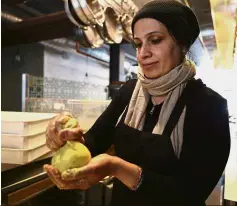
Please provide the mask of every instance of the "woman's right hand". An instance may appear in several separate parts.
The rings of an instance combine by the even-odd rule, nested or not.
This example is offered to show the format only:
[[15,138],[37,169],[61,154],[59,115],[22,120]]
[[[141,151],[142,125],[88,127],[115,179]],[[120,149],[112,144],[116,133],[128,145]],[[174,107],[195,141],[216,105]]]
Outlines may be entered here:
[[48,148],[54,151],[56,151],[66,143],[66,141],[71,140],[78,141],[82,143],[84,143],[83,132],[79,125],[76,127],[72,129],[64,129],[60,130],[60,125],[65,123],[65,120],[69,117],[71,118],[72,116],[73,115],[68,112],[63,112],[63,113],[57,116],[52,120],[50,121],[46,130],[46,144]]

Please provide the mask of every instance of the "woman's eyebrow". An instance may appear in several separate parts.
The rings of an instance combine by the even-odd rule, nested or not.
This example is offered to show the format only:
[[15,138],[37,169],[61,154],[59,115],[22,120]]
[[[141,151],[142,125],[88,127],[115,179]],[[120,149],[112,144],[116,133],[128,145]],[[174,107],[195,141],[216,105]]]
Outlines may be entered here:
[[[148,33],[145,35],[145,37],[150,35],[158,33],[163,35],[165,34],[159,31],[152,31]],[[135,36],[134,39],[138,39],[140,38]]]

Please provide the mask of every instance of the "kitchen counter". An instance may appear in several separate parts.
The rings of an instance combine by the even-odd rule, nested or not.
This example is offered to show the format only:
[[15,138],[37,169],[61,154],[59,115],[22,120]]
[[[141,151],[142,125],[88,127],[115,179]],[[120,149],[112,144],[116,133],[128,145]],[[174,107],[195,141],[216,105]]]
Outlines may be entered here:
[[18,202],[24,201],[29,195],[35,195],[39,193],[39,192],[43,192],[46,189],[53,186],[53,184],[49,178],[48,179],[47,173],[43,171],[43,165],[46,164],[50,163],[51,159],[52,158],[46,158],[46,159],[35,162],[33,162],[10,169],[1,172],[1,187],[2,203],[5,204],[10,204],[14,205]]
[[2,206],[9,206],[13,205],[28,206],[28,205],[35,206],[63,206],[67,205],[74,206],[104,206],[109,205],[110,200],[111,196],[112,186],[111,181],[105,180],[104,183],[100,182],[100,183],[85,191],[77,190],[62,190],[58,189],[48,177],[46,172],[43,171],[43,164],[50,164],[51,160],[51,157],[30,163],[6,170],[1,172],[2,178],[1,192],[2,198]]

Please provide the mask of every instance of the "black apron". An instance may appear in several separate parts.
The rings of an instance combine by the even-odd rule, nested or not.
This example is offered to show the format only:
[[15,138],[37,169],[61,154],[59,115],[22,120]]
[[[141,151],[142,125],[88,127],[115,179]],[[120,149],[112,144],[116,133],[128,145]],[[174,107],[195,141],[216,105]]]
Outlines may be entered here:
[[[162,135],[154,134],[137,130],[126,125],[124,121],[127,111],[124,114],[117,126],[114,138],[115,151],[117,156],[127,161],[138,165],[144,168],[149,169],[156,173],[168,175],[174,175],[178,170],[178,159],[175,155],[170,137],[173,130],[178,121],[181,114],[184,108],[190,84],[187,85],[182,94],[177,102],[165,127],[164,131]],[[144,206],[148,205],[151,206],[155,205],[160,206],[166,206],[166,198],[173,198],[171,197],[165,197],[163,196],[155,202],[152,201],[152,198],[143,197],[142,195],[130,190],[121,182],[115,178],[113,192],[111,202],[111,206]]]

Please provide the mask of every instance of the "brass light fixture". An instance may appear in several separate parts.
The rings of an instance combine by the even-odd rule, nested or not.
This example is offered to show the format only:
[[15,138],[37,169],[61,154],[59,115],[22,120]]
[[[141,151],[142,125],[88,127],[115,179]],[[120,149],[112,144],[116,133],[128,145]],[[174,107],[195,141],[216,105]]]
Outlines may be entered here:
[[234,68],[233,67],[234,59],[234,53],[233,53],[235,45],[235,36],[236,22],[236,18],[237,0],[210,0],[211,9],[216,39],[217,45],[217,49],[214,53],[214,62],[215,68],[230,69]]

